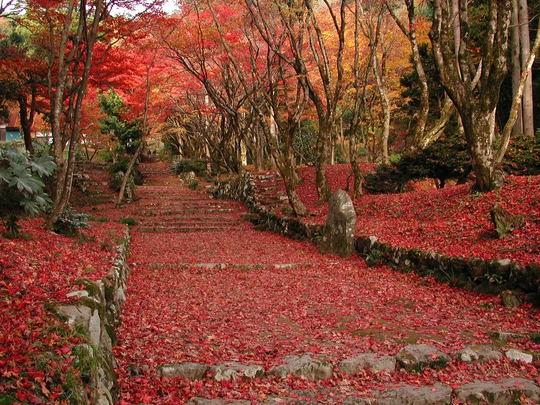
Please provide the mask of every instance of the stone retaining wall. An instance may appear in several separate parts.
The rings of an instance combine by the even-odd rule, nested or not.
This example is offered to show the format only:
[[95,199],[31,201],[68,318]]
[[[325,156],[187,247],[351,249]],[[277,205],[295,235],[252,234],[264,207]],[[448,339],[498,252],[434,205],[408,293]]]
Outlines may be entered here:
[[86,385],[85,389],[81,389],[80,398],[76,402],[87,404],[111,405],[117,402],[119,395],[115,372],[116,362],[111,348],[116,342],[116,329],[120,321],[120,314],[125,298],[129,269],[127,265],[127,258],[130,239],[127,227],[121,244],[117,248],[117,253],[114,264],[105,277],[96,282],[88,280],[78,280],[80,284],[84,285],[84,289],[68,293],[69,304],[57,304],[52,307],[56,314],[84,337],[86,342],[73,348],[76,366],[81,370],[82,380]]
[[[355,244],[357,252],[366,259],[369,265],[386,264],[404,271],[413,271],[420,274],[433,276],[440,281],[447,282],[455,286],[492,294],[498,294],[506,290],[515,291],[529,301],[540,306],[540,266],[532,264],[528,265],[521,265],[506,259],[489,261],[475,258],[462,258],[445,256],[437,253],[392,246],[379,241],[375,236],[357,236]],[[255,195],[255,184],[252,177],[248,172],[228,182],[221,182],[217,184],[212,193],[215,198],[229,198],[244,202],[253,214],[249,219],[258,227],[270,230],[290,237],[311,241],[317,244],[321,235],[322,225],[314,225],[306,224],[295,218],[280,217],[269,210],[257,201]]]

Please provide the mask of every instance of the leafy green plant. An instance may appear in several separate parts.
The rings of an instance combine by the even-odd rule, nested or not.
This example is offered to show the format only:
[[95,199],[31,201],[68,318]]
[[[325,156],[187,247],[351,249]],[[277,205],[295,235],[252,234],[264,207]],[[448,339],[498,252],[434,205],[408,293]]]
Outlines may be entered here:
[[178,175],[182,173],[194,172],[198,176],[204,176],[206,172],[206,162],[202,160],[183,159],[173,163],[172,168],[171,168],[174,173]]
[[199,186],[199,184],[197,180],[195,180],[191,181],[188,185],[188,188],[192,190],[197,190]]
[[83,213],[79,213],[75,212],[70,208],[68,207],[54,224],[53,229],[54,232],[63,235],[70,236],[74,236],[78,235],[81,229],[88,227],[89,215]]
[[120,222],[123,224],[130,226],[134,226],[138,224],[138,221],[135,219],[131,217],[123,217]]
[[52,174],[56,167],[51,157],[45,154],[29,158],[26,153],[15,148],[0,149],[0,216],[5,224],[8,237],[20,237],[20,231],[17,220],[24,214],[35,215],[47,210],[50,204],[50,199],[45,191],[45,185],[43,180]]

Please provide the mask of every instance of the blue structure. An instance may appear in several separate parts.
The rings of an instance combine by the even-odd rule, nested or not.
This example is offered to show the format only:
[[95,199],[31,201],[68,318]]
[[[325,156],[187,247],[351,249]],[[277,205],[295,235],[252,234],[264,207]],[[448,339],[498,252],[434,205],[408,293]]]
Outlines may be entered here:
[[17,128],[7,128],[6,131],[6,141],[8,142],[19,141],[23,139],[22,135],[19,129]]

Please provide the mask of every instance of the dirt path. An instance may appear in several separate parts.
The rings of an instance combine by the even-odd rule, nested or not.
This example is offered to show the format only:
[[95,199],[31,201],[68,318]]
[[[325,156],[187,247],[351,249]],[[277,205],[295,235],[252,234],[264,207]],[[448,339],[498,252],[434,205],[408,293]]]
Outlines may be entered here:
[[[376,392],[394,389],[402,384],[421,385],[446,384],[452,388],[475,380],[494,381],[509,377],[522,377],[532,381],[539,378],[535,365],[509,361],[503,351],[512,347],[527,351],[540,351],[540,346],[527,337],[514,338],[509,341],[493,341],[488,332],[501,331],[527,334],[540,331],[539,313],[527,307],[511,310],[501,307],[497,299],[455,289],[412,274],[402,274],[387,268],[368,268],[360,258],[343,259],[319,254],[314,246],[255,229],[242,218],[246,208],[236,202],[211,199],[204,190],[193,191],[181,186],[162,163],[144,166],[147,184],[137,190],[138,200],[131,209],[139,224],[132,228],[131,278],[116,352],[123,403],[185,403],[194,398],[223,398],[272,403],[293,403],[299,399],[312,403],[342,403],[346,398],[375,396]],[[381,356],[394,356],[407,345],[420,343],[432,346],[450,355],[470,344],[495,344],[503,354],[501,358],[484,363],[467,363],[452,359],[443,369],[421,368],[420,373],[401,370],[376,372],[372,369],[359,369],[357,375],[348,375],[339,365],[341,361],[365,353]],[[267,371],[287,361],[285,356],[306,354],[291,365],[273,371],[284,375],[290,372],[296,376],[259,376],[259,369],[255,369],[256,378],[239,378],[229,381],[227,377],[245,370],[241,365],[259,365]],[[228,362],[238,362],[216,370],[208,367]],[[159,374],[159,367],[168,364],[176,365],[165,369]],[[319,378],[311,382],[309,372]],[[211,403],[194,399],[191,403]],[[170,374],[183,374],[169,379]]]

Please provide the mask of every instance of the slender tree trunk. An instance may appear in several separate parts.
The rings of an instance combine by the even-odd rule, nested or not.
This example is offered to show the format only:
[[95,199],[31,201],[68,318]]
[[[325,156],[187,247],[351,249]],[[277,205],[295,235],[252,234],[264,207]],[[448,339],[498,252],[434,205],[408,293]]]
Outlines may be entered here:
[[317,191],[320,199],[324,201],[329,200],[331,193],[326,176],[325,171],[329,156],[328,157],[329,149],[329,140],[333,125],[331,123],[322,121],[324,122],[319,122],[319,133],[316,146],[317,150],[316,173],[316,179]]
[[388,143],[390,130],[391,116],[391,110],[390,103],[387,92],[377,58],[376,54],[373,61],[374,76],[375,75],[378,90],[381,101],[383,112],[384,117],[382,138],[381,143],[382,159],[384,164],[389,164],[389,158]]
[[[512,0],[512,15],[511,38],[511,50],[512,54],[511,58],[512,66],[512,93],[514,97],[517,93],[521,77],[521,51],[520,38],[519,15],[519,9],[518,0]],[[514,137],[523,135],[522,108],[519,108],[518,117],[512,133]]]
[[[27,99],[26,95],[20,94],[18,100],[21,129],[23,133],[23,137],[26,151],[31,155],[34,153],[31,134],[31,130],[33,122],[33,114],[32,110],[29,117],[28,110]],[[32,99],[32,103],[31,110],[35,109],[35,96],[33,93]]]
[[[519,24],[520,32],[521,54],[521,62],[522,70],[526,70],[526,65],[530,55],[531,46],[530,44],[529,17],[527,0],[519,0]],[[523,134],[528,137],[534,138],[534,120],[533,101],[532,76],[529,71],[523,94],[522,112],[523,126]]]

